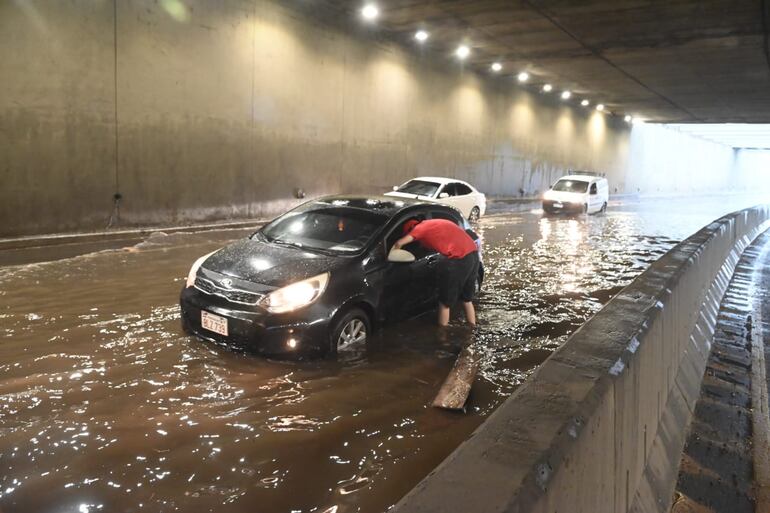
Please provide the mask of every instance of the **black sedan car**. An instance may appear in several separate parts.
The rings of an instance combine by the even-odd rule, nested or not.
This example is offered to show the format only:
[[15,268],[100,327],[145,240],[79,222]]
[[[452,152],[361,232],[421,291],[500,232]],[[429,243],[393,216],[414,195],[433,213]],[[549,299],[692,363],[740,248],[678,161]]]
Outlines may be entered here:
[[[388,250],[401,235],[404,222],[410,219],[446,218],[468,229],[462,214],[451,207],[413,200],[378,196],[333,196],[307,202],[279,217],[248,237],[198,259],[192,267],[180,297],[183,330],[205,339],[234,346],[271,356],[297,357],[332,353],[364,341],[373,328],[383,323],[416,316],[437,305],[437,264],[445,257],[414,243],[404,248],[415,257],[410,263],[401,261]],[[479,270],[478,287],[483,280],[483,264]]]

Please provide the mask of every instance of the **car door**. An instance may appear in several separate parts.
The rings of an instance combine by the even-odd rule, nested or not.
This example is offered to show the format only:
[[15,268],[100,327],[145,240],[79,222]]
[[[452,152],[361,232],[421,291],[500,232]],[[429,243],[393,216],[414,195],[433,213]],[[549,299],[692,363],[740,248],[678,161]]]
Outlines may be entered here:
[[440,199],[439,203],[454,207],[462,212],[461,203],[461,199],[458,195],[458,190],[457,188],[460,184],[453,182],[445,184],[441,192],[447,194],[447,197]]
[[590,213],[598,211],[601,208],[600,199],[598,192],[597,182],[592,182],[589,186],[588,206],[587,211]]
[[426,281],[426,273],[425,269],[435,264],[435,259],[430,259],[430,252],[416,241],[403,248],[415,255],[415,261],[407,263],[387,262],[387,255],[393,245],[403,234],[403,224],[409,219],[415,218],[426,219],[426,214],[411,214],[400,218],[386,233],[375,250],[381,251],[384,256],[384,263],[378,271],[379,276],[371,281],[381,283],[379,301],[382,319],[395,320],[411,317],[424,311],[426,303],[434,292],[425,288],[431,286]]
[[471,188],[464,184],[460,183],[455,183],[455,201],[453,206],[459,210],[466,219],[470,216],[471,209],[475,206],[476,199]]
[[[424,310],[435,306],[438,302],[438,269],[440,265],[447,257],[435,251],[429,250],[424,250],[425,252],[414,263],[414,271],[412,277],[419,290],[414,293],[419,295],[416,299],[418,303],[417,307]],[[461,227],[464,227],[464,220],[459,213],[436,209],[430,211],[430,219],[443,219],[451,221]]]
[[447,183],[442,186],[437,193],[436,197],[436,201],[442,204],[451,205],[453,200],[454,192],[454,183]]

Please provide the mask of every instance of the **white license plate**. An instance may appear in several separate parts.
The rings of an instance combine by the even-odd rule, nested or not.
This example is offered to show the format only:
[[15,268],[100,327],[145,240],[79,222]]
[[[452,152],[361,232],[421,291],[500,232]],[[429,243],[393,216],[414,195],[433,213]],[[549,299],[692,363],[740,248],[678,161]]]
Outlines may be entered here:
[[228,336],[228,319],[205,311],[201,311],[201,326],[205,329],[219,334],[224,336]]
[[563,206],[563,204],[559,202],[556,202],[553,204],[554,208],[562,208]]

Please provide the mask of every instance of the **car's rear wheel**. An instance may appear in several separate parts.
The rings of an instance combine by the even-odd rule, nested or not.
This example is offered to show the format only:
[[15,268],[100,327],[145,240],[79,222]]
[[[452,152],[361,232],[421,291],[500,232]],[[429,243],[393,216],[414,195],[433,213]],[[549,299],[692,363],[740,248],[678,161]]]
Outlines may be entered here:
[[480,215],[480,211],[479,207],[475,206],[471,209],[471,211],[468,219],[471,221],[476,221],[479,219]]
[[370,329],[370,322],[366,313],[362,310],[358,308],[353,308],[345,313],[335,322],[330,334],[330,343],[329,348],[331,354],[348,350],[365,342],[368,336]]
[[603,214],[606,213],[607,207],[607,202],[604,202],[599,212]]

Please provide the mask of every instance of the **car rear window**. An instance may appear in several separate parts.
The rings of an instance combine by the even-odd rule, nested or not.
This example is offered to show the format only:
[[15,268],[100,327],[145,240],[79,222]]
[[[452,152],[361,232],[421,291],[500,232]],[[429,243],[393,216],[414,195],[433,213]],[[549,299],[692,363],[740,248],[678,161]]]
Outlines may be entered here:
[[586,193],[588,186],[588,182],[584,181],[570,180],[561,179],[554,184],[552,190],[565,192]]
[[420,180],[411,180],[397,189],[398,192],[433,197],[441,184],[438,183]]
[[356,208],[327,206],[327,204],[316,204],[306,208],[300,207],[280,217],[263,228],[259,233],[270,242],[295,246],[307,249],[325,251],[336,253],[354,253],[364,248],[370,240],[387,222],[388,216]]

